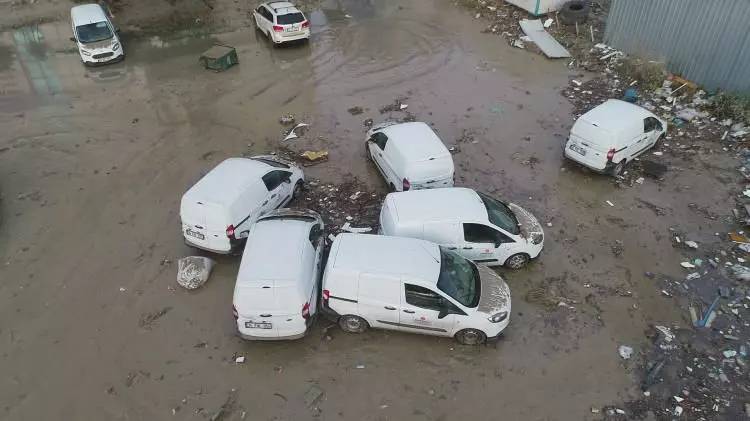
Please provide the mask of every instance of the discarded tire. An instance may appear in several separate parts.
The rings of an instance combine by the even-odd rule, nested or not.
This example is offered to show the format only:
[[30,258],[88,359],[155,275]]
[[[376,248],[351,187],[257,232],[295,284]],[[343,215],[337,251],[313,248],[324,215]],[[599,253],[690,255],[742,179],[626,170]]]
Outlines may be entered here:
[[585,22],[590,12],[591,7],[589,1],[577,0],[572,0],[565,3],[559,11],[560,20],[565,24],[570,25]]

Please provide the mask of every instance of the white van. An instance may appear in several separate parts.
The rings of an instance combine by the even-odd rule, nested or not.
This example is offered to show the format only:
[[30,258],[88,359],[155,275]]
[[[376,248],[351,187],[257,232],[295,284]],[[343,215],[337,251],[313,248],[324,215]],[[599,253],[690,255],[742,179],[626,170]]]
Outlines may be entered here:
[[284,206],[301,192],[304,181],[303,170],[274,156],[256,156],[249,158],[230,158],[222,162],[203,177],[182,196],[180,211],[183,235],[187,244],[205,250],[225,254],[232,252],[249,233],[250,227],[258,217],[270,211]]
[[514,269],[522,268],[529,260],[538,256],[543,248],[544,234],[541,226],[533,215],[519,206],[512,203],[505,203],[486,195],[467,188],[454,188],[391,193],[387,195],[382,206],[380,216],[380,232],[385,235],[418,238],[434,242],[454,251],[478,263],[490,266],[501,265]]
[[322,281],[322,313],[337,323],[345,332],[360,333],[370,327],[441,336],[453,337],[462,344],[473,345],[498,337],[508,324],[511,310],[510,290],[504,280],[490,269],[475,264],[452,251],[423,240],[375,235],[343,233],[337,236],[331,248]]
[[282,209],[273,211],[261,217],[251,228],[238,273],[233,296],[233,312],[239,333],[244,339],[267,340],[296,339],[305,335],[318,309],[319,284],[322,267],[322,259],[324,246],[323,221],[317,213],[307,210]]
[[78,50],[82,61],[85,65],[101,64],[120,60],[124,58],[125,53],[118,35],[119,30],[113,24],[103,9],[99,4],[87,4],[71,7],[71,23],[73,35],[70,39],[77,43]]
[[401,124],[387,123],[375,126],[367,133],[366,152],[383,176],[391,191],[401,191],[454,186],[454,165],[451,154],[434,132],[427,124],[420,122],[399,123]]
[[646,109],[621,100],[610,99],[579,117],[573,126],[564,150],[564,156],[599,173],[609,173],[615,176],[621,174],[626,164],[655,145],[657,141],[665,135],[668,124]]

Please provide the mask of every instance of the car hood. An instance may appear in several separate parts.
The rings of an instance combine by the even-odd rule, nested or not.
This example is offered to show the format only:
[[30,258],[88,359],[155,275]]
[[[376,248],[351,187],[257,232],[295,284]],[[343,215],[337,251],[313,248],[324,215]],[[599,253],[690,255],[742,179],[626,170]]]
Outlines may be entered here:
[[543,235],[543,230],[541,225],[535,217],[531,213],[517,205],[509,202],[508,207],[512,210],[518,221],[522,237],[531,239],[534,234]]
[[95,52],[111,51],[113,46],[117,41],[115,37],[108,39],[104,40],[90,43],[82,43],[80,44],[82,48],[88,51]]
[[501,277],[493,271],[485,266],[481,265],[477,265],[480,277],[481,286],[480,299],[477,309],[478,312],[485,313],[489,315],[493,315],[501,311],[506,311],[510,312],[511,302],[511,295],[509,287]]

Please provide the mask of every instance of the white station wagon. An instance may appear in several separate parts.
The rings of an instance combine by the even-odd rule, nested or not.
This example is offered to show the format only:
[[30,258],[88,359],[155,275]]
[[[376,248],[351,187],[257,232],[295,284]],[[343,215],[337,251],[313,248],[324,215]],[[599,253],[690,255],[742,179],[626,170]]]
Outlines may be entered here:
[[313,211],[281,209],[269,213],[260,218],[252,227],[244,250],[233,295],[233,311],[240,336],[246,339],[265,340],[295,339],[304,336],[318,310],[319,283],[322,266],[322,256],[324,247],[323,222],[319,215]]
[[450,152],[434,132],[427,124],[421,122],[398,123],[387,123],[375,126],[367,133],[366,150],[367,156],[373,161],[385,180],[391,191],[400,191],[449,187],[453,186],[454,180],[454,164]]
[[257,29],[264,33],[275,44],[279,44],[292,41],[302,40],[306,40],[310,38],[310,33],[309,22],[303,13],[295,7],[292,3],[285,1],[274,1],[261,4],[258,8],[254,10],[253,14]]
[[257,156],[250,158],[230,158],[220,163],[195,184],[181,198],[180,215],[185,242],[190,246],[221,254],[227,254],[238,248],[249,233],[250,227],[256,219],[272,210],[285,206],[301,192],[305,176],[300,168],[275,156]]
[[437,243],[474,261],[489,266],[504,265],[512,269],[518,269],[524,266],[529,260],[538,256],[543,248],[544,235],[540,224],[532,214],[516,204],[502,202],[489,196],[467,188],[451,188],[391,193],[386,196],[380,214],[380,232],[385,235],[419,238]]
[[322,313],[337,323],[345,332],[360,333],[371,327],[440,336],[454,337],[461,344],[474,345],[499,336],[508,325],[511,309],[510,290],[502,278],[487,267],[477,265],[444,247],[423,240],[376,235],[343,233],[337,236],[331,248],[322,283]]

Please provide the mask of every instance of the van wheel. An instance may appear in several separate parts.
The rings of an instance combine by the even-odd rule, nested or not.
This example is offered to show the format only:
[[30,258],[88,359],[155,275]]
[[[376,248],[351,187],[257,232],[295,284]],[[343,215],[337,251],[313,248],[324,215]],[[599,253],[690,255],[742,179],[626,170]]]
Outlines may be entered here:
[[529,256],[524,253],[519,253],[509,257],[505,262],[504,265],[509,268],[515,270],[520,269],[526,265],[530,259]]
[[397,192],[396,187],[393,183],[389,183],[389,191],[392,192]]
[[299,197],[302,193],[304,186],[304,182],[300,179],[295,185],[294,190],[293,188],[292,198],[295,199]]
[[363,318],[353,315],[345,315],[341,316],[338,323],[342,330],[349,333],[362,333],[366,331],[369,326],[367,322]]
[[616,177],[622,174],[626,164],[626,160],[624,159],[618,163],[611,171],[612,175]]
[[475,329],[465,329],[456,333],[455,338],[458,342],[464,345],[478,345],[484,343],[486,340],[486,335],[482,331]]

